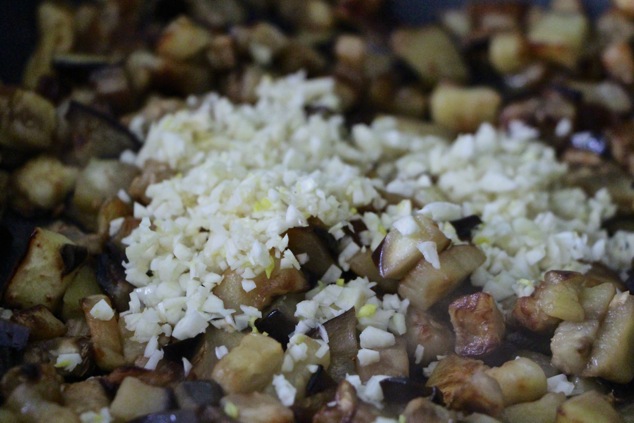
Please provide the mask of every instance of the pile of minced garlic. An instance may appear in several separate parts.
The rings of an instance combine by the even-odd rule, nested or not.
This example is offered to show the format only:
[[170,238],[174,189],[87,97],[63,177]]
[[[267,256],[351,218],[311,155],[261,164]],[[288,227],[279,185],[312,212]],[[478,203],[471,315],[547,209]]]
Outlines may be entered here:
[[[487,254],[486,262],[470,279],[499,300],[515,295],[528,295],[544,272],[551,269],[587,271],[589,262],[601,261],[616,270],[628,269],[634,252],[634,234],[621,232],[610,238],[599,226],[616,209],[605,189],[588,198],[580,189],[560,185],[567,166],[557,161],[553,149],[535,140],[535,131],[518,126],[510,135],[485,124],[476,134],[448,140],[400,129],[396,119],[385,117],[348,129],[338,113],[333,79],[306,79],[301,73],[277,80],[265,79],[258,88],[258,101],[252,105],[236,105],[216,94],[189,100],[189,108],[164,117],[151,127],[141,151],[133,159],[140,168],[149,159],[167,163],[175,172],[175,177],[148,187],[149,205],[135,204],[134,215],[142,221],[126,240],[126,279],[136,287],[131,296],[130,310],[124,314],[126,326],[140,342],[154,341],[161,334],[180,339],[193,337],[211,325],[229,330],[243,329],[262,312],[251,307],[229,310],[212,292],[229,268],[242,276],[242,289],[253,289],[252,279],[270,269],[275,258],[280,259],[282,268],[299,267],[307,258],[292,255],[285,233],[289,228],[305,226],[310,217],[321,219],[343,248],[337,264],[327,271],[319,285],[298,305],[296,333],[306,332],[354,305],[358,310],[371,303],[374,318],[360,317],[360,331],[375,328],[383,340],[406,331],[403,318],[408,303],[395,295],[380,300],[372,292],[373,281],[361,278],[351,281],[340,280],[341,273],[349,269],[348,260],[362,249],[375,249],[395,222],[420,211],[435,220],[450,239],[459,243],[450,221],[476,213],[484,223],[474,232],[473,241]],[[361,219],[367,228],[352,240],[350,221]],[[390,206],[383,196],[387,193],[408,199]],[[375,355],[366,350],[359,359],[372,360]],[[310,113],[306,110],[327,110],[327,113]]]

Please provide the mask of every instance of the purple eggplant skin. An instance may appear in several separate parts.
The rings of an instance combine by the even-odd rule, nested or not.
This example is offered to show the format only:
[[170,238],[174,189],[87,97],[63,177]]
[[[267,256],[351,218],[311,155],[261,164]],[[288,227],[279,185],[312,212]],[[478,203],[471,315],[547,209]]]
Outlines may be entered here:
[[180,409],[192,410],[196,410],[206,406],[219,406],[221,399],[225,394],[221,386],[216,382],[212,380],[197,380],[193,381],[184,381],[179,383],[174,389],[174,395],[177,403]]
[[338,383],[345,379],[347,374],[352,374],[356,372],[355,363],[358,350],[359,349],[357,331],[356,327],[357,323],[355,309],[352,308],[336,317],[324,323],[324,327],[328,335],[331,354],[331,364],[328,369],[329,375]]
[[23,351],[27,345],[30,330],[26,327],[6,320],[0,320],[0,378],[12,367],[20,363],[22,360]]
[[306,386],[306,398],[311,396],[325,391],[329,389],[335,389],[338,385],[326,371],[322,365],[319,365],[317,370],[311,376]]
[[290,335],[295,329],[295,323],[279,309],[273,309],[262,318],[255,320],[255,326],[259,332],[266,333],[281,344],[284,350],[286,350]]
[[103,159],[116,158],[125,150],[138,150],[142,144],[135,135],[115,119],[95,109],[72,100],[65,117],[68,123],[73,150],[72,155],[74,160],[81,165],[86,165],[91,158],[99,158]]
[[454,227],[459,238],[464,241],[470,241],[472,232],[476,227],[482,223],[482,221],[479,216],[475,215],[471,215],[450,222]]
[[96,275],[98,284],[111,299],[115,308],[119,312],[123,312],[129,309],[129,294],[133,291],[133,287],[125,278],[125,272],[122,264],[125,259],[125,255],[113,245],[107,243],[104,252],[97,257],[96,266]]

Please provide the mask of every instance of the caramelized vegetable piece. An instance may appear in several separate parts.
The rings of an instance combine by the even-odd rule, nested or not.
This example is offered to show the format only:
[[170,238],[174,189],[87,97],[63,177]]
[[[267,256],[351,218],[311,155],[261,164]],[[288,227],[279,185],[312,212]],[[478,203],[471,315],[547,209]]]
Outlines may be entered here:
[[32,89],[36,87],[41,77],[50,73],[52,60],[55,54],[69,52],[74,44],[74,29],[73,16],[72,12],[65,7],[54,2],[47,1],[41,3],[37,11],[38,30],[40,37],[38,44],[34,53],[27,64],[24,72],[23,81],[25,86]]
[[552,11],[545,13],[534,21],[528,30],[528,39],[533,53],[537,56],[546,60],[571,68],[575,67],[580,56],[589,33],[589,22],[586,16],[581,13],[564,13]]
[[95,231],[98,223],[97,219],[100,208],[104,201],[117,196],[119,190],[127,188],[138,172],[135,166],[123,163],[118,160],[107,160],[91,159],[87,165],[78,175],[75,191],[72,201],[72,215],[82,224],[89,229]]
[[22,167],[14,172],[12,177],[13,199],[13,206],[27,215],[40,211],[52,211],[61,205],[64,200],[74,187],[78,171],[72,167],[66,166],[57,159],[52,157],[40,156],[29,161]]
[[547,393],[547,383],[546,376],[544,372],[537,363],[527,358],[522,358],[518,357],[503,364],[502,366],[489,369],[485,372],[497,381],[501,388],[506,406],[531,401],[537,400]]
[[71,139],[73,143],[73,156],[79,164],[85,165],[92,159],[104,159],[117,158],[125,150],[136,151],[140,146],[139,140],[126,128],[112,118],[90,107],[71,100],[66,116]]
[[485,256],[477,247],[470,245],[458,245],[439,253],[440,269],[435,269],[431,264],[424,260],[419,261],[417,265],[404,277],[398,289],[398,293],[409,300],[411,304],[423,310],[427,309],[451,292],[485,261]]
[[11,320],[15,323],[19,324],[28,328],[30,332],[29,341],[35,341],[59,337],[65,334],[66,328],[63,323],[58,319],[43,305],[38,305],[22,310],[18,310],[12,315]]
[[17,308],[26,308],[38,305],[43,305],[53,312],[59,311],[62,298],[67,287],[74,277],[77,270],[88,254],[85,249],[74,244],[67,238],[59,234],[40,228],[36,228],[29,241],[28,250],[9,281],[4,294],[4,300],[6,305]]
[[595,391],[589,391],[569,399],[559,406],[555,423],[589,423],[593,422],[620,423],[624,421],[623,419],[604,396]]
[[464,88],[447,84],[438,84],[433,92],[430,101],[431,114],[434,122],[457,132],[474,132],[483,123],[487,122],[491,123],[495,121],[502,100],[499,94],[491,88],[485,87],[474,87]]
[[247,423],[292,423],[294,420],[292,411],[286,407],[276,398],[272,396],[258,392],[251,393],[238,393],[230,394],[222,398],[221,403],[222,408],[226,410],[234,407],[237,411],[236,419],[241,422]]
[[116,418],[127,421],[140,416],[169,409],[171,404],[170,395],[168,389],[152,386],[147,384],[134,377],[126,377],[121,384],[113,401],[110,407],[110,413]]
[[305,291],[309,289],[308,282],[300,270],[293,268],[279,269],[279,259],[275,259],[275,266],[269,275],[262,274],[252,279],[256,286],[247,292],[243,286],[243,282],[244,278],[236,272],[230,270],[225,273],[222,282],[213,289],[213,293],[224,302],[224,307],[239,310],[241,305],[254,307],[261,310],[272,302],[274,297],[286,294]]
[[574,322],[563,322],[559,324],[551,341],[552,359],[552,364],[559,369],[567,374],[581,375],[587,364],[601,323],[597,320],[590,320],[578,323]]
[[216,347],[226,347],[229,352],[239,344],[246,335],[241,332],[227,332],[210,325],[204,333],[202,344],[191,359],[192,367],[190,374],[198,379],[211,379],[213,370],[219,359],[216,353]]
[[409,377],[409,363],[405,339],[402,337],[398,337],[394,346],[374,349],[379,352],[379,357],[378,362],[362,365],[357,361],[357,372],[360,377],[362,382],[365,383],[374,375],[384,375],[392,377]]
[[284,354],[280,344],[275,340],[264,335],[252,333],[245,336],[238,346],[234,348],[215,365],[212,374],[212,379],[219,383],[226,393],[248,393],[262,390],[271,383],[274,374],[279,373],[282,363]]
[[444,402],[449,408],[463,411],[482,412],[496,417],[502,412],[504,405],[504,397],[500,386],[496,380],[486,374],[486,367],[481,361],[463,358],[453,355],[441,360],[434,369],[426,384],[430,387],[436,386],[442,392]]
[[100,287],[97,283],[94,270],[90,266],[84,265],[78,271],[75,277],[69,285],[66,290],[63,297],[62,318],[66,320],[79,317],[83,318],[83,311],[81,308],[81,300],[86,297],[92,295],[102,294]]
[[[93,295],[80,300],[86,321],[89,327],[96,364],[102,369],[111,371],[125,364],[122,342],[116,316],[108,297],[104,295]],[[112,312],[112,316],[109,318],[102,316],[92,309],[101,301],[105,302],[105,306],[101,303],[102,307],[108,307]]]
[[331,266],[336,264],[326,244],[319,235],[314,227],[308,227],[299,227],[289,229],[286,234],[288,237],[288,248],[292,251],[295,256],[302,254],[307,254],[308,261],[301,266],[306,270],[320,278]]
[[67,384],[62,392],[65,405],[78,415],[91,411],[97,413],[103,408],[110,406],[110,400],[102,384],[98,378],[92,378],[79,382]]
[[450,411],[445,408],[433,403],[429,400],[425,398],[417,398],[410,401],[407,405],[402,414],[405,418],[405,422],[410,423],[418,422],[441,423],[452,421],[453,415]]
[[588,365],[582,375],[593,377],[602,377],[608,380],[619,383],[629,383],[634,377],[634,363],[631,358],[634,354],[634,297],[625,292],[614,296],[609,305],[608,310],[594,342]]
[[435,242],[438,253],[442,251],[449,245],[449,240],[439,228],[433,220],[421,214],[417,214],[412,217],[416,227],[411,234],[405,235],[395,228],[389,231],[382,244],[379,257],[379,270],[381,275],[385,278],[400,279],[412,269],[423,257],[418,247],[422,242]]
[[491,295],[483,292],[479,292],[459,298],[449,305],[449,313],[456,337],[455,352],[459,355],[473,357],[484,357],[498,348],[503,340],[505,329],[504,318]]
[[55,402],[43,398],[38,391],[29,384],[21,384],[16,388],[6,400],[6,407],[20,416],[19,421],[34,423],[44,421],[54,423],[80,423],[79,417],[69,409]]
[[391,43],[395,54],[407,62],[418,74],[421,79],[429,85],[445,79],[461,82],[467,79],[468,71],[457,49],[447,34],[441,28],[434,26],[427,27],[399,29],[393,33]]
[[13,89],[1,88],[0,93],[0,146],[8,147],[19,151],[44,150],[50,147],[54,140],[54,135],[57,125],[57,119],[54,106],[47,100],[33,92],[19,89]]
[[434,319],[429,312],[410,306],[407,312],[407,321],[406,319],[407,330],[406,334],[408,354],[411,360],[415,362],[416,350],[419,344],[424,348],[420,364],[427,365],[437,357],[447,355],[454,351],[455,340],[455,336],[448,326]]
[[157,43],[156,50],[159,55],[179,61],[185,61],[190,59],[194,59],[197,55],[201,55],[211,41],[211,33],[202,27],[197,25],[185,16],[181,16],[166,26]]
[[331,377],[338,383],[345,379],[346,375],[355,373],[355,365],[356,357],[359,347],[357,332],[356,327],[357,323],[355,309],[351,309],[336,317],[324,323],[324,327],[328,334],[330,350],[330,366],[327,370]]
[[359,400],[355,389],[348,381],[344,380],[338,385],[334,401],[329,402],[318,411],[313,418],[313,423],[322,423],[354,421],[364,422],[367,421],[373,421],[379,416],[379,412],[375,408],[364,402]]
[[503,415],[504,421],[516,423],[534,423],[538,422],[549,423],[554,423],[557,415],[557,408],[567,399],[563,393],[547,393],[542,397],[535,401],[516,404],[505,408]]

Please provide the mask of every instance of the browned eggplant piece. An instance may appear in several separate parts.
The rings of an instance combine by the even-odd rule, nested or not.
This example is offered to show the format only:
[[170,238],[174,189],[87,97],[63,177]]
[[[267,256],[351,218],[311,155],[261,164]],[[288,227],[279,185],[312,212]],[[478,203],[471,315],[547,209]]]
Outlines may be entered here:
[[363,249],[351,258],[349,262],[350,268],[357,275],[368,278],[371,282],[376,282],[378,290],[384,293],[396,293],[398,286],[398,281],[393,279],[384,278],[380,273],[379,270],[372,257],[373,253],[370,249]]
[[504,402],[506,406],[514,404],[537,400],[547,393],[547,381],[545,373],[537,363],[527,358],[520,357],[505,362],[502,366],[489,369],[485,372],[497,381],[502,390],[504,398]]
[[475,132],[481,124],[486,122],[494,123],[503,100],[498,92],[486,86],[462,87],[442,83],[437,85],[430,99],[430,108],[433,121],[456,132]]
[[405,235],[395,228],[389,231],[380,247],[379,266],[380,275],[386,278],[400,279],[412,269],[424,256],[417,247],[422,242],[434,242],[439,253],[449,246],[450,242],[433,220],[421,214],[417,214],[412,217],[416,226],[416,230],[411,234]]
[[406,341],[403,337],[398,337],[394,346],[374,349],[379,352],[379,359],[377,362],[365,365],[361,365],[358,360],[356,366],[358,374],[362,382],[366,383],[371,377],[378,374],[393,377],[409,377],[409,362]]
[[627,292],[616,294],[611,301],[592,348],[587,368],[583,372],[583,376],[602,377],[612,382],[623,383],[629,383],[634,377],[634,362],[630,359],[634,354],[634,297]]
[[5,406],[20,416],[18,421],[33,422],[38,422],[42,421],[58,423],[80,423],[79,417],[71,410],[56,402],[43,398],[39,391],[30,384],[22,384],[17,387],[6,400]]
[[27,309],[15,311],[11,318],[13,322],[28,328],[30,332],[29,339],[35,341],[59,337],[64,335],[66,331],[64,324],[51,313],[49,309],[42,305],[37,305]]
[[91,378],[79,382],[66,384],[62,393],[64,398],[64,405],[79,415],[86,412],[91,412],[99,413],[101,409],[110,405],[110,400],[99,378]]
[[29,330],[27,327],[13,323],[3,319],[0,319],[0,378],[4,375],[9,368],[18,364],[22,357],[22,352],[27,345],[29,334]]
[[103,294],[97,282],[94,270],[90,265],[83,265],[78,271],[75,277],[66,290],[63,297],[63,302],[61,316],[66,321],[75,318],[79,318],[83,319],[83,312],[81,308],[81,300],[89,295]]
[[216,347],[225,346],[229,352],[240,343],[245,334],[241,332],[231,332],[229,333],[210,325],[205,332],[201,345],[196,351],[191,360],[192,366],[190,374],[198,379],[203,379],[207,380],[211,379],[213,369],[220,359],[216,353]]
[[124,253],[114,246],[107,244],[104,253],[97,257],[96,272],[97,283],[109,297],[112,301],[115,308],[119,313],[128,310],[129,306],[129,294],[135,289],[130,283],[126,281],[125,274],[122,264],[125,259]]
[[420,344],[424,349],[420,364],[427,365],[437,357],[447,355],[454,351],[455,341],[455,336],[448,326],[435,319],[428,311],[424,311],[410,305],[407,312],[407,330],[406,335],[408,351],[409,356],[412,361],[416,362],[416,350]]
[[3,87],[0,90],[0,146],[20,151],[45,150],[53,145],[57,125],[57,118],[55,108],[50,102],[34,92],[17,89],[11,89]]
[[29,386],[45,400],[56,402],[61,402],[62,398],[61,393],[61,385],[63,380],[52,364],[44,363],[39,364],[24,364],[10,369],[2,378],[0,385],[0,391],[3,397],[7,398],[20,386]]
[[221,399],[221,405],[225,412],[230,410],[236,413],[234,417],[232,412],[227,413],[241,422],[266,423],[294,423],[294,418],[293,413],[289,408],[284,406],[277,398],[270,395],[259,392],[247,393],[249,394],[241,393],[230,394]]
[[98,230],[98,216],[102,205],[106,200],[116,197],[120,190],[125,190],[139,171],[135,166],[121,162],[116,159],[90,159],[89,163],[82,169],[78,176],[74,194],[68,211],[69,215],[88,230],[95,232]]
[[270,384],[274,375],[280,372],[282,364],[284,353],[279,343],[273,339],[261,334],[252,333],[245,336],[238,345],[222,358],[214,367],[212,374],[212,379],[219,383],[227,393],[248,393],[262,390]]
[[126,421],[152,413],[160,412],[170,409],[172,405],[171,394],[169,389],[149,385],[134,377],[126,377],[121,384],[113,401],[110,406],[110,412],[116,418]]
[[408,299],[415,306],[423,310],[427,309],[451,292],[485,261],[485,255],[477,247],[470,245],[458,245],[439,253],[440,268],[436,269],[423,259],[403,278],[397,292],[403,297]]
[[564,13],[556,11],[548,11],[530,23],[527,35],[532,53],[543,59],[572,69],[576,66],[586,42],[590,31],[588,18],[582,13]]
[[358,399],[355,388],[347,381],[343,380],[338,386],[334,401],[329,402],[322,407],[314,416],[312,422],[317,423],[344,422],[358,422],[373,421],[380,415],[378,410],[366,403]]
[[456,336],[455,352],[461,356],[482,357],[489,355],[501,345],[504,336],[505,328],[504,318],[491,295],[483,292],[479,292],[459,298],[450,304],[449,313]]
[[346,375],[355,373],[355,366],[356,356],[359,348],[356,325],[357,325],[355,310],[351,309],[336,317],[324,323],[324,327],[328,334],[330,350],[330,356],[331,364],[327,370],[330,376],[338,383],[345,379]]
[[84,165],[88,163],[90,159],[97,158],[104,159],[117,158],[125,150],[137,151],[141,144],[135,135],[113,118],[95,109],[72,100],[66,114],[66,118],[73,147],[73,157],[79,164]]
[[589,391],[569,399],[564,402],[558,407],[557,412],[556,423],[590,423],[600,421],[606,423],[620,423],[625,422],[623,418],[612,405],[609,398],[595,391]]
[[417,422],[444,423],[453,420],[453,413],[445,408],[440,406],[425,398],[415,398],[409,401],[402,414],[404,417],[406,422]]
[[413,29],[399,29],[392,34],[391,44],[396,56],[406,61],[417,73],[421,80],[429,84],[433,84],[441,80],[449,80],[459,82],[465,81],[468,76],[468,70],[454,43],[444,30],[436,26],[429,26]]
[[153,160],[147,160],[144,165],[140,175],[134,178],[129,188],[129,193],[132,198],[144,204],[148,204],[150,201],[146,194],[147,186],[158,183],[173,176],[174,172],[167,164]]
[[87,254],[86,249],[73,244],[69,239],[59,234],[37,227],[31,236],[28,249],[9,281],[4,294],[4,301],[6,305],[16,308],[26,308],[42,304],[54,313],[58,312],[64,292],[74,277],[77,270],[86,258]]
[[320,278],[331,266],[336,264],[330,251],[326,243],[323,241],[314,227],[309,226],[304,228],[292,228],[287,231],[288,241],[288,248],[292,251],[295,256],[302,254],[307,254],[308,261],[301,267]]
[[497,381],[486,373],[487,367],[480,361],[452,355],[441,360],[434,369],[426,385],[430,387],[435,386],[442,392],[444,401],[448,408],[471,412],[482,412],[496,417],[502,412],[504,405],[503,393]]
[[65,377],[79,378],[88,376],[94,369],[94,364],[90,341],[87,337],[79,337],[63,336],[48,340],[37,342],[30,342],[24,353],[24,361],[32,364],[51,363],[56,367],[58,373]]
[[[104,295],[92,295],[81,300],[82,309],[90,330],[93,351],[96,363],[99,368],[111,371],[125,364],[125,360],[123,356],[123,349],[121,337],[117,321],[117,317],[111,307],[110,299]],[[100,311],[105,308],[104,314]]]
[[563,393],[548,393],[541,398],[535,401],[521,403],[506,407],[503,416],[505,421],[517,423],[551,422],[555,422],[558,407],[567,399]]
[[222,397],[224,396],[224,392],[219,384],[212,380],[198,380],[194,381],[182,381],[174,387],[174,394],[178,407],[185,410],[194,410],[207,405],[218,406]]
[[225,307],[240,310],[241,305],[251,306],[261,310],[272,302],[275,297],[286,294],[307,291],[309,288],[308,282],[303,274],[300,270],[293,268],[281,269],[279,259],[275,259],[274,267],[269,275],[264,273],[252,279],[255,284],[255,288],[247,292],[242,285],[243,277],[236,272],[230,270],[225,273],[222,282],[213,289],[214,294],[223,300]]
[[26,215],[30,215],[40,212],[55,212],[74,187],[78,170],[70,166],[66,166],[56,158],[47,156],[39,156],[29,161],[14,172],[11,179],[13,207]]
[[135,366],[130,366],[126,365],[118,368],[108,374],[103,380],[106,387],[116,387],[122,384],[126,378],[132,377],[148,385],[159,387],[173,387],[179,382],[183,380],[183,368],[182,363],[175,363],[165,360],[159,362],[156,370],[150,370]]

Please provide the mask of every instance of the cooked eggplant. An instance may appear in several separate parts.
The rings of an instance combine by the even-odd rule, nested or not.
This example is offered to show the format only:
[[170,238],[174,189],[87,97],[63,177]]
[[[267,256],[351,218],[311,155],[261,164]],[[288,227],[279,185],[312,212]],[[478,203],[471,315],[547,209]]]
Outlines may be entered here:
[[72,53],[65,52],[55,54],[52,58],[51,65],[54,70],[61,76],[75,81],[80,80],[86,81],[93,72],[105,67],[112,65],[114,61],[112,57],[103,55],[88,54]]
[[407,330],[406,334],[408,353],[413,362],[417,362],[416,350],[422,347],[422,354],[417,364],[426,365],[435,360],[437,356],[444,356],[449,354],[454,351],[455,341],[455,336],[447,325],[435,318],[430,312],[421,310],[415,307],[409,307],[406,320]]
[[220,385],[212,380],[198,380],[196,381],[183,381],[174,387],[174,393],[177,404],[179,408],[187,410],[194,410],[207,405],[218,406],[224,393]]
[[388,403],[399,404],[407,403],[416,398],[431,396],[433,392],[433,388],[428,387],[423,383],[411,379],[407,377],[391,377],[382,380],[380,383],[383,394],[385,399]]
[[281,344],[284,349],[286,349],[289,337],[295,329],[295,322],[278,309],[272,309],[262,318],[255,321],[254,326],[262,333],[266,333]]
[[236,347],[223,357],[213,368],[212,379],[221,385],[226,393],[247,393],[262,390],[271,382],[273,375],[278,373],[281,368],[284,354],[280,344],[275,340],[264,335],[252,333],[245,336]]
[[27,308],[42,304],[55,313],[59,311],[62,298],[67,287],[73,279],[80,264],[85,260],[87,253],[85,249],[75,245],[67,238],[59,234],[37,227],[31,236],[28,249],[9,281],[4,294],[4,301],[7,305],[18,308]]
[[140,146],[140,142],[133,133],[112,118],[97,110],[72,100],[65,115],[73,147],[73,157],[80,165],[85,165],[92,159],[108,159],[117,158],[125,150],[137,151]]
[[27,344],[29,336],[29,330],[27,327],[13,323],[3,319],[0,319],[0,377],[2,377],[9,368],[19,363],[23,351]]
[[483,292],[479,292],[459,298],[449,305],[449,313],[456,337],[455,352],[461,356],[478,357],[483,357],[490,354],[501,345],[505,330],[504,317],[497,307],[492,296]]
[[346,375],[354,373],[356,357],[359,347],[356,327],[357,323],[355,309],[351,309],[332,319],[324,323],[324,327],[328,335],[330,350],[330,365],[327,370],[330,376],[338,383],[345,379]]
[[92,345],[96,363],[100,368],[111,371],[125,364],[126,364],[123,354],[123,349],[120,332],[115,314],[108,297],[104,295],[92,295],[81,300],[81,305],[90,330]]
[[168,389],[148,385],[136,378],[132,377],[126,377],[121,384],[110,406],[110,412],[115,418],[122,419],[126,421],[152,413],[160,412],[171,408],[172,403],[170,393]]
[[110,399],[99,378],[91,378],[86,380],[65,385],[64,389],[62,393],[64,400],[64,404],[78,415],[91,411],[97,413],[103,408],[110,406]]
[[485,261],[485,256],[477,247],[470,245],[458,245],[439,253],[440,268],[436,269],[433,265],[423,259],[403,278],[397,291],[402,297],[406,298],[415,306],[421,309],[426,310],[451,292]]
[[58,319],[44,306],[40,304],[23,310],[16,311],[11,318],[13,322],[26,327],[29,329],[29,340],[36,341],[64,336],[66,330],[65,324]]
[[421,214],[417,214],[409,218],[403,218],[408,220],[411,231],[404,234],[399,230],[395,228],[388,233],[380,247],[379,264],[379,270],[382,277],[394,279],[401,279],[424,257],[419,249],[419,245],[423,242],[434,242],[438,253],[442,252],[449,244],[449,240],[438,227],[434,221],[427,217]]
[[125,258],[124,254],[114,246],[109,244],[105,246],[105,251],[97,257],[96,270],[96,279],[99,286],[111,299],[115,308],[120,312],[126,311],[129,306],[129,295],[132,291],[133,287],[125,278],[125,272],[122,264]]
[[2,87],[0,91],[0,145],[19,151],[27,151],[32,150],[41,151],[49,148],[54,144],[55,131],[57,127],[57,118],[54,106],[47,100],[33,92],[19,89],[9,89]]
[[502,366],[489,369],[485,372],[497,381],[501,388],[503,393],[505,406],[537,400],[543,397],[547,392],[547,380],[544,372],[537,363],[527,358],[517,357],[517,358],[506,362]]
[[278,399],[272,396],[258,392],[248,393],[236,393],[225,396],[221,401],[221,405],[226,413],[228,409],[235,410],[235,416],[230,416],[243,423],[251,422],[256,423],[291,423],[295,421],[291,410],[283,405]]
[[608,399],[595,391],[590,391],[569,399],[561,404],[557,411],[556,423],[587,423],[600,421],[607,423],[620,423],[624,421],[623,419],[610,403]]

